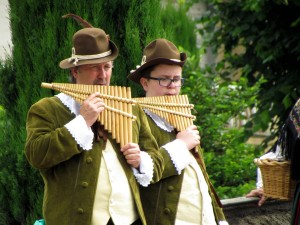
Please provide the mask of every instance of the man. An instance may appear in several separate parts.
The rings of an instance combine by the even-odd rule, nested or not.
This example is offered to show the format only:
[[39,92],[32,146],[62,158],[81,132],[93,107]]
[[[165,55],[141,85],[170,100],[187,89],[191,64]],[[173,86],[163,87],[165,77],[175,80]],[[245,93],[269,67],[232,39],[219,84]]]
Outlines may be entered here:
[[[140,187],[141,193],[141,197],[147,221],[148,224],[155,225],[187,224],[204,225],[228,224],[225,220],[222,210],[217,204],[218,199],[214,193],[205,169],[204,163],[198,152],[194,152],[195,158],[191,152],[185,151],[185,155],[181,155],[181,159],[189,158],[189,163],[180,175],[167,178],[162,180],[158,183],[152,184],[148,187]],[[156,39],[145,47],[141,64],[136,70],[132,70],[128,76],[129,79],[141,85],[145,91],[147,97],[170,95],[178,95],[185,79],[182,78],[182,68],[186,60],[186,53],[180,53],[173,43],[165,39]],[[171,145],[176,136],[176,132],[172,126],[166,121],[149,110],[145,110],[152,132],[160,146],[167,146]],[[181,146],[173,146],[176,150],[180,150]],[[196,158],[200,161],[198,164]]]
[[[132,110],[137,119],[133,124],[133,143],[129,143],[121,148],[112,137],[101,128],[96,120],[105,109],[105,105],[98,92],[94,93],[85,99],[81,105],[68,95],[61,93],[53,97],[43,99],[34,104],[29,110],[26,127],[27,131],[27,138],[25,148],[26,156],[31,165],[39,169],[45,184],[43,207],[43,215],[47,225],[69,225],[146,224],[145,218],[141,203],[137,181],[143,186],[147,186],[151,182],[156,182],[161,178],[162,174],[170,176],[179,174],[176,167],[165,167],[165,163],[170,164],[171,158],[164,148],[159,149],[151,133],[145,114],[137,107]],[[112,61],[118,56],[118,49],[105,32],[101,29],[91,27],[81,29],[74,34],[73,41],[72,56],[60,62],[60,68],[65,69],[70,69],[72,76],[77,84],[109,85],[113,66]],[[198,134],[192,130],[194,144],[199,144]],[[188,139],[182,134],[181,138],[183,143]]]

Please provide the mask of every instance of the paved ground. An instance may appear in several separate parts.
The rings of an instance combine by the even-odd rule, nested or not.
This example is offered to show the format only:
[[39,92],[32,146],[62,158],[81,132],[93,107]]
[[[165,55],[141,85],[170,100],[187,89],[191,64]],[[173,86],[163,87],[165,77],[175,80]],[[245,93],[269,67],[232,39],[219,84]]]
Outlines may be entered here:
[[224,207],[224,212],[229,224],[230,225],[289,225],[291,217],[291,210],[292,202],[278,201],[270,201],[266,203],[261,207],[257,207],[257,201],[251,202],[239,205]]

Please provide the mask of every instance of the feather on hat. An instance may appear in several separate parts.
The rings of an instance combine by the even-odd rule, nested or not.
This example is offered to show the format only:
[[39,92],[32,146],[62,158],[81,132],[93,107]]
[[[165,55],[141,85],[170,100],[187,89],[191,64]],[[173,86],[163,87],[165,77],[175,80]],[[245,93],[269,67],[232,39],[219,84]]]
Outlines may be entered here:
[[70,13],[70,14],[63,15],[63,18],[72,18],[77,21],[80,25],[84,27],[84,28],[76,32],[73,36],[73,40],[72,55],[68,58],[61,61],[59,65],[62,69],[66,69],[82,65],[102,63],[114,60],[118,55],[118,49],[114,42],[111,41],[109,35],[106,34],[104,30],[94,27],[89,23],[78,15]]

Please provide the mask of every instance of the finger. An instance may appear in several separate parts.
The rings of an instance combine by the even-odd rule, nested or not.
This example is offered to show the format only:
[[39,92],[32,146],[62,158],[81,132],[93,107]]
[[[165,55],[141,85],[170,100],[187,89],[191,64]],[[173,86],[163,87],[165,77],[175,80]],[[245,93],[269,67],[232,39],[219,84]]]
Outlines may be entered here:
[[133,167],[135,168],[139,168],[138,167],[140,163],[139,161],[131,160],[127,160],[127,163]]
[[260,206],[262,206],[264,204],[267,199],[268,198],[263,195],[260,200],[258,204]]
[[103,108],[104,109],[106,105],[105,104],[104,102],[97,102],[93,104],[95,105],[94,106],[97,108]]
[[125,155],[126,160],[138,160],[140,158],[138,154],[127,154],[129,155]]
[[126,146],[128,148],[133,148],[138,147],[138,144],[130,142],[131,143],[127,143],[124,147]]
[[258,197],[259,193],[255,190],[253,190],[249,192],[246,196],[247,197]]
[[188,130],[188,134],[189,133],[195,136],[199,136],[199,131],[197,130]]
[[193,133],[193,130],[190,125],[185,131],[188,133]]
[[88,95],[88,98],[85,100],[90,101],[95,98],[98,97],[100,97],[100,93],[98,92],[94,92],[96,93],[92,93],[89,97]]
[[104,103],[103,99],[99,97],[96,97],[92,99],[91,98],[90,102],[95,104],[99,103],[103,103],[104,105]]
[[122,153],[123,152],[128,151],[130,149],[136,148],[139,146],[137,144],[133,143],[129,143],[125,145],[120,149]]
[[256,197],[256,195],[254,195],[251,193],[250,193],[245,196],[247,197]]
[[130,150],[130,154],[128,155],[131,155],[135,157],[139,157],[140,156],[140,152],[139,149],[135,148],[131,149]]
[[123,153],[125,156],[130,155],[139,155],[140,154],[138,150],[134,148],[135,149],[130,148],[132,149],[128,149],[123,152]]
[[188,129],[191,130],[196,130],[197,128],[197,126],[195,125],[191,125],[187,127],[187,131]]

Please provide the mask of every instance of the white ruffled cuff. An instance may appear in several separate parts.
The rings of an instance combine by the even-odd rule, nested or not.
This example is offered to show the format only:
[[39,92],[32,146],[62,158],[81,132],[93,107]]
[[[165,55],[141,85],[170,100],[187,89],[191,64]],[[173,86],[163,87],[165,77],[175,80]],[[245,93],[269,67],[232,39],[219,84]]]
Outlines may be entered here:
[[141,162],[139,168],[139,170],[135,168],[132,167],[133,172],[136,179],[139,184],[144,187],[147,187],[150,183],[153,177],[153,175],[154,167],[153,162],[149,154],[143,151],[141,151]]
[[88,127],[84,119],[81,115],[78,115],[78,116],[65,125],[65,126],[70,133],[73,137],[79,146],[85,150],[90,150],[92,149],[93,139],[94,135],[90,127]]
[[219,225],[229,225],[227,221],[219,221]]
[[184,142],[178,139],[173,140],[175,141],[170,142],[163,146],[162,147],[166,149],[166,150],[170,156],[173,163],[179,175],[180,175],[183,169],[191,163],[191,155]]

